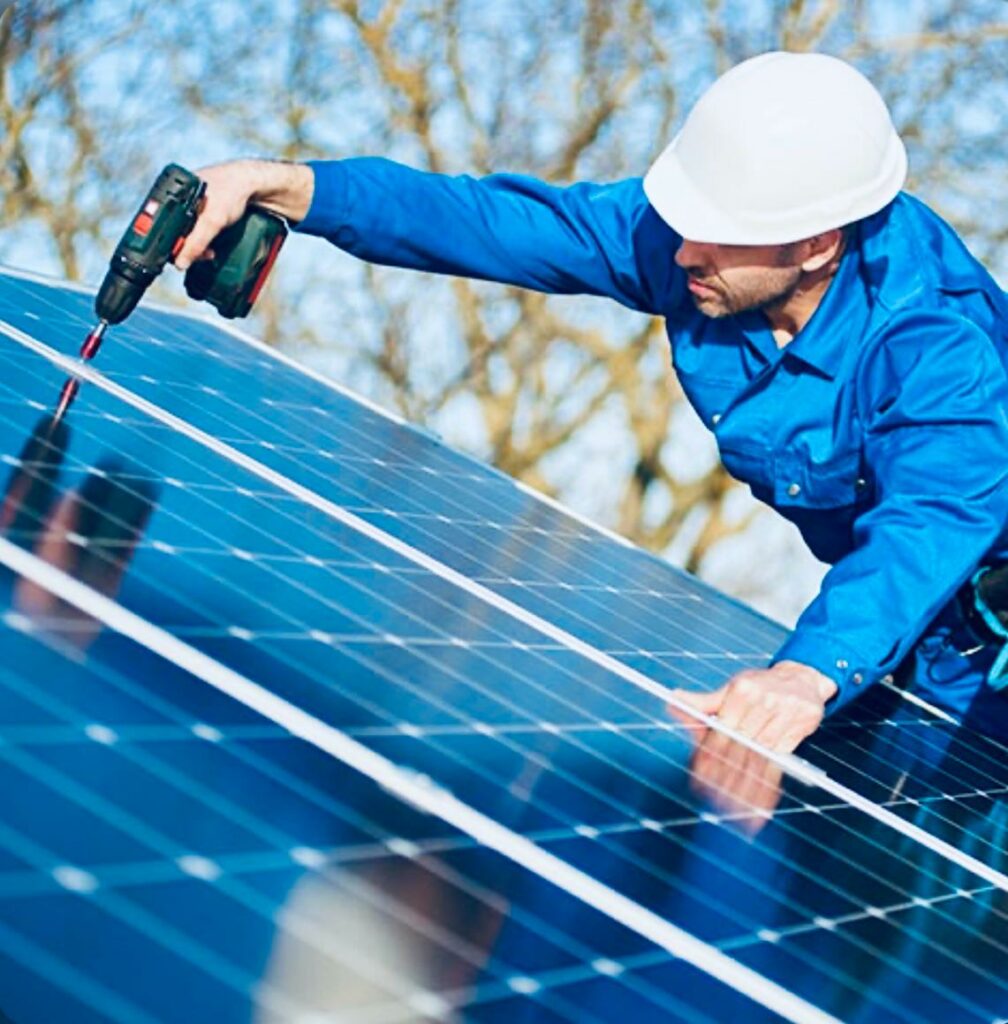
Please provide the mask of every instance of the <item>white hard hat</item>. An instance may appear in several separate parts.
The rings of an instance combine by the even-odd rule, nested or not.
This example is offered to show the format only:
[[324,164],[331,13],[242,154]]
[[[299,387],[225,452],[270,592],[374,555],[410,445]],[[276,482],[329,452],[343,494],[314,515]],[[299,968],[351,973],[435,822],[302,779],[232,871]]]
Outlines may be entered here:
[[906,179],[907,155],[880,94],[862,74],[840,59],[824,55],[770,52],[743,62],[720,77],[696,103],[678,134],[644,177],[644,192],[659,215],[681,236],[692,241],[748,245],[794,242],[876,213],[895,197]]

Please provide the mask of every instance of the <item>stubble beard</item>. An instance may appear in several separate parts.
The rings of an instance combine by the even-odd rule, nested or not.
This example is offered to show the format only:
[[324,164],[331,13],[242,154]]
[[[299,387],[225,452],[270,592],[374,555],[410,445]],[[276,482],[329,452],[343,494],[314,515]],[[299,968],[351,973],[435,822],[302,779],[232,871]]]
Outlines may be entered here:
[[796,291],[801,280],[802,272],[800,264],[795,265],[799,252],[797,243],[786,243],[777,248],[773,265],[749,270],[741,280],[737,274],[733,274],[734,283],[719,275],[714,286],[717,294],[707,297],[691,294],[699,311],[709,317],[717,319],[754,311],[767,311],[783,307]]
[[782,268],[766,271],[749,281],[731,286],[722,280],[717,282],[717,295],[703,296],[690,292],[691,297],[698,311],[711,319],[719,319],[754,311],[766,311],[782,307],[795,292],[801,279],[801,268],[786,269]]

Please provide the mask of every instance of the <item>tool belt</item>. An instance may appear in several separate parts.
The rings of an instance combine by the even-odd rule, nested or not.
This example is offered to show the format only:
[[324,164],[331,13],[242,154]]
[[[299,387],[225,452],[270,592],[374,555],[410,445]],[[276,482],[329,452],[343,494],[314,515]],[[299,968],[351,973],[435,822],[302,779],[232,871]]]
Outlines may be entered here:
[[999,648],[998,653],[988,673],[987,682],[991,688],[1008,694],[1008,564],[994,567],[984,567],[977,571],[967,585],[960,589],[957,596],[961,613],[966,624],[976,639],[979,647]]

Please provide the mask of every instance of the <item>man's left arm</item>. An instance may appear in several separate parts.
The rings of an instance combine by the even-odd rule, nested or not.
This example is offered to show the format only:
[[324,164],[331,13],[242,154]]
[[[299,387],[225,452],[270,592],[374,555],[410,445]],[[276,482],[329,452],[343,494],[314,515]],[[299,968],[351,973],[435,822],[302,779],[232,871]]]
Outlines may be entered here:
[[826,574],[819,595],[812,601],[768,669],[742,672],[714,693],[688,695],[689,703],[776,750],[790,751],[817,727],[828,707],[831,713],[898,666],[935,616],[973,572],[1008,523],[1008,377],[990,338],[969,322],[948,312],[906,314],[892,324],[863,362],[857,383],[865,431],[865,456],[875,482],[877,501],[855,523],[855,548]]

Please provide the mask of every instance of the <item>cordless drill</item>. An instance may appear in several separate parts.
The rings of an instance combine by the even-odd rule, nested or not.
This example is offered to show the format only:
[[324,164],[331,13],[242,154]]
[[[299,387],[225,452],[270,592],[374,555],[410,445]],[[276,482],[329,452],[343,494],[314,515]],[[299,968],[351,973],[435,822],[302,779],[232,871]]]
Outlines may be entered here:
[[[206,186],[199,177],[177,164],[169,164],[162,170],[115,249],[107,273],[96,296],[95,309],[99,322],[86,338],[80,350],[80,358],[87,362],[96,355],[107,327],[122,322],[131,314],[149,286],[180,250],[198,218]],[[220,233],[212,242],[213,257],[193,264],[185,275],[185,289],[191,298],[211,302],[225,318],[244,318],[253,306],[269,274],[288,232],[283,218],[251,205],[237,222]],[[57,408],[57,419],[63,415],[79,390],[79,380],[71,377],[64,386]]]
[[[88,337],[80,356],[85,359],[93,358],[107,326],[125,321],[167,262],[177,256],[198,217],[206,185],[194,174],[174,163],[163,168],[113,253],[108,271],[96,296],[95,310],[100,322]],[[212,243],[213,257],[193,264],[185,275],[185,288],[190,297],[212,303],[226,319],[245,317],[254,304],[285,239],[288,230],[282,218],[252,205],[236,223],[225,229]]]

